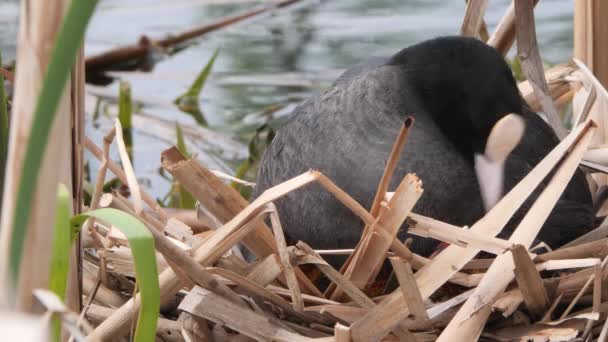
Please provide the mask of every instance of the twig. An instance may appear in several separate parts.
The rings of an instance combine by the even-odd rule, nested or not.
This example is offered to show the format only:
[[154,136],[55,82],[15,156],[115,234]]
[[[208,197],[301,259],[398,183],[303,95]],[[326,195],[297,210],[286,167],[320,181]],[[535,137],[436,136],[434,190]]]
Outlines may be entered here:
[[[155,200],[155,199],[144,191],[141,191],[142,198],[150,208],[154,210],[159,216],[162,221],[167,221],[167,216],[165,212]],[[111,160],[108,160],[108,166],[109,170],[121,180],[124,184],[128,183],[126,175],[120,166],[116,163]],[[87,137],[85,136],[84,145],[97,159],[102,160],[103,158],[103,152]]]
[[153,40],[146,37],[141,39],[139,44],[124,46],[96,55],[92,56],[86,58],[86,71],[88,72],[104,70],[114,65],[142,58],[154,47],[168,48],[185,42],[192,39],[253,17],[273,10],[277,8],[283,8],[299,2],[301,0],[284,0],[275,3],[270,6],[263,6],[231,16],[223,18],[215,22],[188,30],[178,34],[172,35],[164,39]]

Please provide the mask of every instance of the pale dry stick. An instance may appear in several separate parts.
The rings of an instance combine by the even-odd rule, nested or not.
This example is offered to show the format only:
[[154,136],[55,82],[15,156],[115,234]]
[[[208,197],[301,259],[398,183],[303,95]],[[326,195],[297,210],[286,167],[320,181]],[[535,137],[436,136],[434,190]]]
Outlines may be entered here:
[[148,221],[143,215],[137,215],[131,205],[126,199],[118,197],[114,197],[111,203],[112,207],[116,208],[128,213],[139,217],[145,222],[148,229],[153,236],[155,244],[155,248],[165,257],[165,259],[176,274],[181,274],[182,279],[186,278],[191,280],[198,285],[227,298],[229,300],[242,307],[247,307],[240,297],[226,285],[215,280],[201,265],[196,262],[180,248],[173,243],[169,241],[167,237],[162,234],[163,226],[155,221]]
[[583,243],[573,246],[563,247],[551,252],[538,255],[534,260],[538,263],[554,260],[571,259],[577,259],[594,257],[603,259],[608,253],[608,238],[603,238],[598,240]]
[[[586,97],[583,105],[580,111],[577,113],[576,118],[574,122],[574,126],[578,125],[585,121],[586,120],[591,109],[596,100],[597,96],[597,92],[595,87],[592,86],[589,91]],[[582,87],[581,90],[583,89]]]
[[[328,179],[321,177],[320,172],[310,171],[267,190],[254,201],[223,226],[218,229],[198,247],[194,253],[194,258],[196,262],[206,265],[216,261],[222,255],[240,241],[254,229],[258,228],[260,223],[255,220],[264,209],[265,205],[301,187],[316,181],[325,186],[332,183]],[[131,313],[140,309],[140,296],[138,295],[132,298],[95,329],[91,335],[95,338],[99,338],[109,340],[123,333],[130,321]],[[161,292],[161,303],[172,297],[181,287],[181,282],[172,269],[168,268],[160,274],[159,281]],[[363,212],[369,215],[366,210],[350,197],[346,198],[339,191],[333,194],[340,194],[339,200],[348,206],[353,206],[354,212],[359,213]],[[250,223],[247,230],[247,223]]]
[[601,263],[601,259],[597,258],[586,258],[582,259],[573,259],[551,260],[547,261],[540,264],[535,265],[537,271],[544,271],[569,269],[582,268],[593,267]]
[[[498,256],[477,287],[473,296],[466,301],[439,337],[438,341],[472,341],[478,339],[487,320],[492,310],[492,302],[503,292],[514,277],[513,272],[514,265],[511,251]],[[587,125],[584,127],[589,127],[567,156],[538,198],[513,233],[509,241],[529,247],[564,190],[568,182],[576,170],[584,153],[587,149],[595,132],[596,127]]]
[[[142,198],[149,207],[155,211],[163,222],[167,220],[167,216],[165,212],[155,200],[155,199],[146,192],[142,190],[141,193]],[[128,183],[126,175],[120,166],[116,163],[111,160],[108,160],[108,167],[117,178],[121,180],[122,183],[126,184]],[[99,160],[103,160],[103,152],[87,137],[85,137],[84,146]]]
[[[114,139],[116,130],[113,126],[108,133],[103,139],[104,143],[103,148],[103,155],[100,164],[95,186],[92,197],[90,210],[98,209],[100,199],[103,193],[103,186],[104,184],[108,166],[110,145]],[[98,248],[103,247],[104,245],[98,233],[93,229],[95,221],[94,218],[89,218],[85,224],[82,231],[91,235],[92,239]]]
[[[319,269],[323,273],[342,290],[358,305],[362,308],[370,309],[376,306],[376,304],[356,286],[343,275],[326,262],[309,246],[300,240],[296,245],[297,249],[292,249],[299,263],[304,263],[315,264]],[[393,333],[403,340],[410,341],[410,340],[415,341],[412,333],[407,328],[400,324],[393,329]]]
[[548,322],[552,320],[552,315],[558,305],[561,301],[563,297],[564,293],[562,292],[561,292],[549,308],[545,313],[543,317],[540,321],[541,323],[546,322]]
[[347,327],[337,322],[334,328],[334,336],[335,342],[348,342],[352,341],[351,338],[350,329]]
[[255,283],[250,279],[242,276],[232,271],[216,267],[206,269],[209,273],[217,275],[229,280],[235,283],[238,291],[248,296],[260,298],[275,305],[291,315],[308,323],[315,322],[321,324],[327,324],[333,322],[311,314],[308,312],[295,310],[290,303],[277,294]]
[[281,323],[275,319],[270,318],[265,315],[249,310],[245,310],[220,296],[199,287],[194,287],[179,305],[179,309],[188,312],[193,315],[215,322],[217,326],[221,324],[257,340],[264,341],[279,341],[288,342],[315,341],[312,339],[292,332],[282,327]]
[[537,43],[535,26],[534,21],[534,0],[519,0],[514,2],[516,26],[517,48],[518,54],[524,74],[530,82],[539,101],[548,119],[550,125],[560,139],[566,136],[566,131],[559,117],[557,110],[553,101],[549,95],[549,91]]
[[247,274],[247,278],[253,282],[259,285],[264,287],[269,284],[273,282],[282,272],[281,266],[281,262],[277,254],[272,254],[267,257],[254,266],[252,270]]
[[593,73],[583,62],[576,58],[571,59],[576,65],[580,71],[587,81],[591,83],[598,93],[598,95],[601,95],[604,99],[608,100],[608,92],[601,82],[595,77]]
[[[396,239],[399,229],[418,200],[423,193],[421,181],[413,174],[407,174],[400,184],[389,202],[386,210],[380,214],[377,220],[369,229],[371,233],[367,244],[363,243],[357,247],[352,261],[345,273],[345,277],[351,281],[358,287],[362,289],[366,287],[370,281],[374,280],[381,268],[393,241]],[[337,291],[332,295],[331,299],[337,300],[341,295],[341,291]],[[380,231],[387,233],[382,235],[373,233]]]
[[389,257],[390,261],[399,284],[401,290],[410,311],[414,316],[415,319],[424,323],[429,323],[430,319],[424,304],[423,299],[417,286],[415,278],[410,265],[405,261],[398,257]]
[[[221,180],[197,161],[192,158],[188,159],[174,147],[161,152],[161,163],[164,169],[171,173],[175,179],[201,203],[201,208],[205,208],[221,222],[229,222],[250,204],[234,189]],[[277,253],[275,240],[269,227],[261,220],[255,229],[255,233],[245,237],[241,243],[259,259]],[[296,268],[295,272],[303,291],[310,294],[322,295],[302,271]],[[284,283],[285,281],[282,277],[278,280]]]
[[608,319],[605,319],[605,321],[602,327],[599,337],[597,341],[600,342],[606,342],[608,339]]
[[[94,299],[101,284],[101,278],[98,273],[97,279],[96,279],[94,288],[88,296],[87,302],[84,307],[83,307],[77,320],[75,325],[76,329],[80,329],[79,328],[84,321],[84,319]],[[67,341],[69,342],[73,342],[75,337],[72,333]]]
[[140,188],[131,162],[126,147],[123,136],[122,127],[118,118],[115,118],[115,126],[117,145],[124,171],[126,175],[127,181],[133,200],[134,210],[137,215],[141,215],[143,208]]
[[488,0],[468,0],[466,4],[466,8],[464,18],[460,29],[459,34],[463,36],[467,36],[477,38],[479,38],[480,27],[482,27],[483,19],[487,5],[488,5]]
[[[571,91],[574,87],[578,87],[581,83],[578,81],[569,81],[570,76],[578,70],[575,66],[568,64],[561,64],[550,68],[545,71],[545,76],[549,89],[549,94],[553,100],[557,102],[557,100],[564,101],[569,100],[568,96],[575,96]],[[537,112],[543,110],[538,98],[537,98],[532,85],[528,80],[518,83],[518,88],[523,98],[533,112]]]
[[295,254],[298,264],[314,264],[323,274],[340,288],[360,307],[369,309],[376,305],[371,299],[349,280],[343,275],[336,270],[318,255],[314,251],[311,247],[301,241],[296,244],[297,250],[291,249]]
[[[515,39],[515,11],[514,7],[513,0],[505,13],[497,25],[493,33],[488,40],[487,44],[495,48],[504,56],[508,53]],[[533,3],[535,6],[539,0],[534,0]]]
[[[376,192],[370,211],[371,216],[374,218],[378,216],[381,208],[381,204],[385,197],[391,180],[408,138],[410,130],[416,122],[413,116],[407,116],[393,145],[388,159],[379,183]],[[366,222],[361,238],[356,247],[365,242],[369,239],[369,229],[375,220],[370,220],[373,222]],[[340,273],[345,273],[353,259],[358,257],[354,254],[351,254],[344,263],[340,269]],[[335,289],[334,283],[330,285],[325,293],[325,297],[330,297]],[[357,250],[355,247],[355,253]]]
[[[560,319],[565,319],[586,291],[597,274],[597,272],[595,272],[589,276],[583,286],[572,301],[570,303],[561,316]],[[608,261],[608,257],[606,257],[602,262],[599,267],[603,269]],[[595,309],[595,304],[594,307]]]
[[514,246],[505,240],[470,231],[469,229],[457,227],[444,222],[425,217],[421,215],[410,213],[409,217],[411,223],[407,233],[423,237],[431,237],[438,240],[463,247],[473,247],[496,255],[501,254]]
[[278,252],[283,268],[283,272],[290,290],[292,299],[292,305],[296,311],[301,311],[304,309],[304,305],[300,288],[291,263],[287,249],[287,245],[276,207],[272,202],[266,205],[271,209],[269,214],[270,216],[272,229],[275,237]]
[[[587,123],[576,128],[563,140],[533,169],[482,218],[470,228],[471,231],[484,232],[489,236],[496,236],[508,221],[542,180],[547,176],[576,141],[589,129],[591,122]],[[464,248],[456,246],[449,246],[416,273],[417,284],[424,299],[429,297],[469,261],[475,257],[480,250],[472,248]],[[393,327],[406,317],[409,311],[399,291],[395,291],[388,296],[376,307],[351,327],[354,337],[360,340],[369,340],[382,337]]]
[[573,247],[600,240],[604,240],[608,235],[608,222],[605,220],[600,226],[589,232],[566,244],[560,249],[565,248]]
[[[115,127],[116,141],[124,172],[125,172],[129,189],[133,198],[135,213],[140,216],[143,211],[143,208],[140,189],[134,170],[127,151],[123,136],[122,127],[118,118],[115,118]],[[137,314],[135,310],[131,319],[131,329],[130,327],[131,336],[133,336],[135,329],[135,323]],[[133,298],[139,292],[137,280],[136,280],[132,296]]]
[[549,305],[549,299],[542,279],[525,247],[521,245],[516,245],[511,251],[515,268],[514,269],[515,278],[518,286],[523,295],[524,301],[531,314],[537,318],[541,316]]

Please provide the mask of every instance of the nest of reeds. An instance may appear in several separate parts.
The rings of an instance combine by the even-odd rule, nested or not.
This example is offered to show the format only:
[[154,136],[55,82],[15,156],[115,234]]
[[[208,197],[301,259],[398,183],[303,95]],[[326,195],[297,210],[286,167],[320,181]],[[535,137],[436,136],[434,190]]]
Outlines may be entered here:
[[[180,216],[161,209],[151,197],[139,190],[126,153],[121,153],[122,167],[108,159],[109,147],[119,127],[106,136],[103,150],[88,140],[85,145],[102,163],[97,177],[103,180],[108,169],[131,188],[131,201],[117,193],[102,195],[98,185],[91,207],[111,207],[138,216],[154,235],[161,293],[161,309],[156,336],[163,341],[260,340],[285,341],[321,340],[328,341],[363,341],[386,340],[421,341],[470,341],[478,339],[497,341],[529,341],[606,340],[606,262],[608,258],[608,230],[604,225],[556,250],[532,246],[538,232],[577,168],[585,165],[590,180],[602,170],[604,148],[589,149],[604,143],[602,133],[605,113],[593,104],[608,100],[605,89],[582,63],[556,66],[544,72],[536,62],[522,62],[529,80],[520,84],[520,90],[532,109],[552,114],[543,98],[551,98],[558,107],[576,97],[572,131],[563,130],[561,143],[481,219],[469,227],[458,227],[411,212],[422,192],[422,182],[413,174],[407,175],[396,189],[387,189],[392,170],[405,143],[408,127],[404,126],[388,162],[371,210],[363,207],[319,172],[311,171],[271,188],[251,203],[204,166],[173,148],[162,152],[162,165],[199,203],[197,218]],[[85,306],[82,313],[95,326],[88,338],[110,340],[127,335],[142,301],[129,296],[136,290],[134,264],[127,240],[116,229],[100,220],[87,227],[88,248],[83,262]],[[313,183],[318,183],[361,218],[365,225],[359,244],[351,250],[316,251],[303,241],[287,246],[274,201]],[[405,220],[409,220],[410,233],[446,242],[449,246],[430,259],[414,254],[395,236]],[[551,173],[548,184],[508,241],[496,237],[533,190]],[[508,50],[508,28],[514,26],[513,6],[489,41]],[[481,16],[470,0],[462,32],[479,32]],[[325,254],[350,254],[342,270],[335,269],[322,259]],[[398,288],[386,290],[387,275],[379,271],[388,258]],[[246,262],[234,248],[241,243],[257,257],[256,263]],[[535,41],[521,36],[519,50],[535,51]],[[330,286],[322,293],[313,281],[320,276],[329,278]],[[591,184],[605,185],[606,180],[598,176]],[[529,23],[522,14],[522,30]],[[482,252],[493,257],[475,258]],[[151,210],[141,210],[146,203]]]

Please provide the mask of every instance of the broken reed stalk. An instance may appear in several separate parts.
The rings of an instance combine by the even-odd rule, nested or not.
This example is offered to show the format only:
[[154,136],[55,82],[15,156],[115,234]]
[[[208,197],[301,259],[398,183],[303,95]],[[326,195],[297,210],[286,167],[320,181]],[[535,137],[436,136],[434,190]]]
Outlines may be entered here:
[[[571,91],[575,86],[567,79],[577,72],[577,68],[568,64],[559,64],[544,71],[549,89],[549,94],[554,101],[570,96],[573,96]],[[542,111],[542,107],[539,100],[536,96],[533,88],[530,82],[528,80],[518,83],[518,87],[522,96],[532,111]]]
[[521,245],[516,245],[511,251],[512,253],[515,269],[514,268],[515,277],[518,287],[522,293],[524,301],[528,309],[534,317],[542,317],[546,310],[550,304],[546,289],[542,279],[525,247]]
[[[495,48],[504,56],[509,52],[515,39],[515,16],[514,1],[512,1],[509,7],[497,25],[494,32],[487,41],[487,44]],[[533,0],[533,4],[535,7],[539,0]]]
[[[513,260],[510,252],[498,256],[476,289],[473,295],[474,300],[468,299],[439,337],[438,341],[456,340],[463,341],[468,341],[479,338],[491,310],[492,301],[504,290],[513,278]],[[557,201],[563,192],[568,182],[576,170],[584,153],[588,147],[596,128],[589,122],[581,138],[574,146],[538,198],[513,233],[509,241],[523,245],[528,249]],[[457,330],[459,337],[454,337]]]
[[304,304],[297,279],[292,265],[290,260],[286,242],[276,206],[272,202],[268,204],[270,210],[270,214],[271,224],[275,239],[279,257],[281,262],[288,287],[291,293],[292,302],[293,306],[296,311],[302,311],[304,308]]
[[488,0],[468,0],[466,4],[465,14],[460,30],[459,34],[463,36],[467,36],[472,37],[479,38],[479,33],[482,26],[484,16],[486,8],[488,4]]
[[[155,199],[146,192],[142,190],[141,192],[142,200],[152,209],[158,214],[161,220],[165,221],[167,220],[167,216],[165,212],[155,200]],[[111,172],[123,183],[128,184],[127,176],[119,165],[111,160],[108,160],[108,167]],[[103,158],[103,152],[97,147],[95,143],[91,141],[88,137],[85,137],[84,145],[100,162]]]
[[140,188],[132,165],[123,134],[123,128],[118,118],[115,118],[115,131],[118,150],[123,167],[123,171],[126,175],[128,187],[133,198],[134,211],[138,216],[142,214],[143,210],[143,206]]
[[[221,222],[227,222],[237,216],[249,204],[234,188],[230,187],[194,159],[186,159],[177,148],[170,148],[162,153],[161,165],[186,189],[208,210]],[[277,253],[275,240],[267,226],[262,222],[258,222],[255,228],[255,233],[245,237],[243,243],[258,259]],[[322,295],[319,291],[300,270],[296,269],[296,275],[303,291],[311,294]]]
[[553,129],[558,137],[561,139],[566,135],[566,131],[562,123],[554,103],[549,95],[549,91],[545,77],[545,74],[537,43],[534,19],[534,0],[520,0],[514,2],[516,22],[517,49],[522,68],[527,79],[531,84],[538,99],[548,119],[549,124]]
[[[574,130],[559,144],[482,218],[471,227],[471,231],[485,233],[489,236],[496,236],[532,192],[557,164],[567,152],[590,127],[591,123],[587,122]],[[424,298],[428,298],[452,276],[477,254],[479,250],[471,247],[463,248],[458,246],[450,245],[432,260],[416,273],[417,284]],[[351,326],[352,335],[363,340],[368,340],[384,336],[388,331],[406,317],[409,311],[405,302],[400,292],[394,291],[377,306],[362,318]]]
[[169,240],[163,233],[164,227],[156,221],[150,220],[145,216],[135,213],[133,206],[124,199],[114,197],[110,203],[103,203],[107,206],[115,208],[139,217],[148,227],[154,238],[156,248],[165,258],[173,270],[177,269],[198,285],[227,298],[229,300],[240,306],[246,307],[241,298],[229,288],[216,280],[200,265],[192,260],[192,258],[183,250]]
[[[393,145],[388,159],[379,183],[372,205],[370,212],[372,217],[377,217],[380,211],[382,201],[384,200],[391,180],[408,138],[410,129],[414,126],[415,120],[413,116],[407,116],[397,136]],[[368,240],[370,232],[370,228],[373,223],[366,222],[362,235],[357,247],[362,243]],[[351,262],[359,256],[352,254],[347,259],[342,266],[340,270],[341,273],[345,274],[350,266]],[[335,289],[334,284],[331,284],[325,292],[325,296],[328,297],[332,296]],[[355,247],[355,253],[357,250]]]
[[[344,275],[357,286],[362,289],[366,287],[377,275],[387,255],[392,243],[396,238],[399,230],[410,212],[423,192],[421,182],[414,174],[407,174],[395,192],[388,204],[386,209],[379,216],[375,223],[370,226],[370,231],[368,240],[358,245],[355,251],[353,259]],[[340,292],[337,290],[331,298],[335,300],[339,298]],[[375,234],[376,231],[383,231],[387,234]]]
[[167,38],[155,40],[143,36],[138,44],[118,47],[106,52],[86,58],[86,72],[102,71],[116,65],[145,57],[153,48],[158,47],[165,49],[184,43],[190,40],[251,18],[276,9],[285,8],[302,0],[283,0],[270,5],[266,5],[230,16],[223,18],[212,23],[193,28],[189,30],[176,34],[169,35]]
[[[102,195],[109,161],[109,152],[111,144],[114,139],[116,130],[114,126],[103,139],[104,143],[103,148],[103,155],[100,164],[93,193],[91,197],[90,210],[93,210],[99,208],[99,202]],[[97,247],[103,247],[103,243],[100,236],[94,229],[94,218],[89,218],[82,228],[82,234],[89,234]]]

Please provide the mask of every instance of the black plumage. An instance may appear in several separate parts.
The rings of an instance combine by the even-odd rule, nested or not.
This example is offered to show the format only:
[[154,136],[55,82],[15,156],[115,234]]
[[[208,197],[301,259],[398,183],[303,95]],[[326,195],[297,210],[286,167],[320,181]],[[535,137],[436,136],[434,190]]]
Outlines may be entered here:
[[[559,141],[549,126],[535,113],[529,111],[520,95],[509,67],[494,49],[475,39],[459,37],[442,37],[420,43],[404,49],[390,58],[374,58],[347,71],[326,91],[305,101],[295,109],[290,119],[279,131],[263,157],[258,174],[254,196],[273,186],[311,169],[320,170],[365,207],[370,208],[378,184],[396,136],[406,115],[412,115],[417,119],[389,187],[393,190],[407,173],[415,172],[423,182],[424,193],[414,208],[415,212],[457,225],[471,225],[484,215],[484,211],[473,163],[474,154],[483,152],[488,134],[499,119],[512,112],[521,114],[527,126],[522,140],[508,158],[505,168],[505,191],[509,190],[531,170]],[[276,202],[286,235],[290,241],[303,240],[315,248],[353,248],[360,238],[363,222],[318,185],[313,185],[288,195]],[[578,170],[539,234],[539,239],[556,247],[590,230],[593,222],[592,202],[585,176]],[[426,256],[433,251],[437,242],[430,239],[415,238],[411,248]],[[515,216],[501,237],[509,234],[538,194],[538,189],[534,195]],[[406,229],[399,236],[404,239]]]

